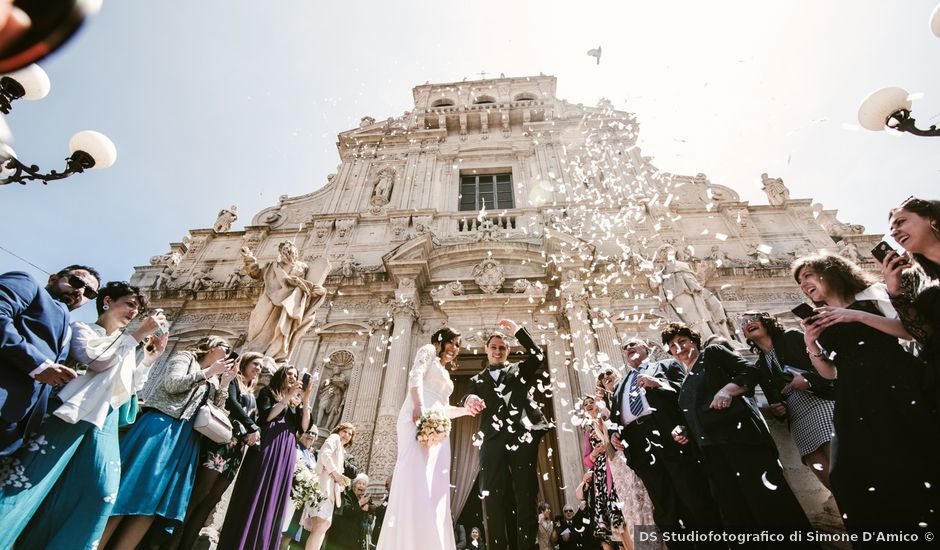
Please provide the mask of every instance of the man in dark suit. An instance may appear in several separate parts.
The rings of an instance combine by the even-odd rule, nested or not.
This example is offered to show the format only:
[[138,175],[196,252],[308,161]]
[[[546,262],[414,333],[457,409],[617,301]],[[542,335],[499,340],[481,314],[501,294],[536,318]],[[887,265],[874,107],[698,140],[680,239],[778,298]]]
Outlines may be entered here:
[[10,455],[22,445],[24,438],[37,428],[46,411],[46,405],[52,386],[63,384],[76,377],[76,371],[61,364],[67,357],[71,335],[69,310],[77,309],[96,296],[101,281],[96,271],[84,266],[72,265],[50,276],[45,288],[25,272],[10,272],[0,275],[0,456]]
[[558,546],[559,550],[585,550],[584,541],[586,537],[586,531],[584,522],[580,514],[576,514],[576,510],[574,506],[570,504],[566,504],[563,508],[562,515],[556,519],[555,529],[558,534]]
[[538,483],[537,472],[537,452],[540,439],[550,427],[534,397],[537,386],[536,371],[544,359],[544,354],[525,329],[520,327],[513,321],[504,319],[497,322],[501,328],[514,335],[529,355],[523,362],[507,363],[509,347],[503,336],[497,333],[488,338],[485,348],[489,366],[470,379],[470,393],[462,400],[467,406],[478,410],[485,403],[480,425],[484,436],[480,453],[481,465],[479,485],[484,497],[482,502],[487,548],[491,550],[504,550],[510,547],[510,537],[514,534],[516,550],[529,550],[535,543]]
[[684,447],[676,443],[671,436],[672,429],[685,422],[678,404],[678,390],[685,376],[685,370],[676,359],[659,362],[649,361],[650,345],[638,338],[632,338],[623,343],[622,351],[628,372],[613,389],[610,406],[611,420],[617,427],[612,438],[615,447],[622,448],[629,465],[643,481],[654,507],[653,513],[654,521],[660,529],[674,532],[686,527],[700,527],[706,529],[720,526],[720,519],[710,491],[708,480],[699,455],[692,446]]

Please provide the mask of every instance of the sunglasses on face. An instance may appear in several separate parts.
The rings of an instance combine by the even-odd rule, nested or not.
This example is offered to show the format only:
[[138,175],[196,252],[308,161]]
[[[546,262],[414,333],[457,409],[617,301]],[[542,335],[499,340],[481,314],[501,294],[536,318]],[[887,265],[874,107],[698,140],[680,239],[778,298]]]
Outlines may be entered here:
[[759,315],[743,315],[740,322],[742,326],[752,322],[759,322],[763,318]]
[[84,280],[73,274],[69,274],[66,278],[67,283],[75,290],[82,290],[83,295],[91,301],[97,297],[98,293],[87,284]]

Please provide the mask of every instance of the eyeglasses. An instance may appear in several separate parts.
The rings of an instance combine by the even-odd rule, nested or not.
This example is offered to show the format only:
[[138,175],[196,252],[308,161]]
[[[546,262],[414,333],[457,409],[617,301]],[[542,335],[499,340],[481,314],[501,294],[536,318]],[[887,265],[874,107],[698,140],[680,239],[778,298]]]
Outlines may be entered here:
[[599,374],[598,375],[598,380],[603,380],[614,376],[616,374],[612,371],[606,371]]
[[574,510],[572,509],[566,509],[562,511],[565,513],[574,513]]
[[89,300],[93,300],[98,296],[98,292],[91,288],[86,281],[73,274],[69,274],[66,278],[67,283],[76,290],[82,290],[83,295]]
[[752,322],[758,322],[762,320],[762,315],[758,314],[746,314],[742,316],[740,322],[742,326]]

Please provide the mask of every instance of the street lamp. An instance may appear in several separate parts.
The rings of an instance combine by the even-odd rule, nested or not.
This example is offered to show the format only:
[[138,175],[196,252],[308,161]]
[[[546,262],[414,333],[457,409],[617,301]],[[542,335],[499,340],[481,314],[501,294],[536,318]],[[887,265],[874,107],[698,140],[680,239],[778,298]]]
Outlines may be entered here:
[[70,156],[66,160],[66,168],[63,172],[52,171],[47,174],[40,173],[38,165],[25,165],[17,159],[12,149],[6,147],[4,151],[0,151],[0,157],[4,157],[2,168],[0,172],[0,185],[6,185],[12,183],[18,183],[25,185],[27,181],[33,180],[42,181],[44,185],[51,181],[66,178],[76,173],[80,173],[87,169],[102,169],[110,167],[116,160],[117,153],[113,142],[101,133],[88,130],[75,133],[69,141]]
[[9,114],[14,100],[21,98],[29,100],[36,100],[44,98],[50,91],[50,81],[44,70],[37,65],[33,64],[24,68],[0,77],[0,113]]
[[[912,102],[907,91],[898,87],[889,87],[881,89],[870,94],[863,100],[859,108],[858,119],[861,126],[871,131],[882,131],[887,128],[920,136],[940,136],[940,130],[933,124],[927,129],[916,128],[915,120],[911,115]],[[929,25],[931,31],[935,36],[940,37],[940,5],[938,5],[931,14]]]
[[859,107],[858,118],[861,127],[874,131],[881,131],[888,128],[921,136],[940,136],[940,132],[934,124],[927,129],[920,129],[915,126],[915,120],[911,115],[912,102],[907,91],[898,87],[888,87],[874,92],[865,98]]

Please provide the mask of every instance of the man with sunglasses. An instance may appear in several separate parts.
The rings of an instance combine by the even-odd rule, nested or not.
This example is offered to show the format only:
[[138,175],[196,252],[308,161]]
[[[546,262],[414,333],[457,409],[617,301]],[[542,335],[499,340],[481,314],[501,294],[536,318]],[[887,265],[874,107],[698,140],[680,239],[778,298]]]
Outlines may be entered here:
[[[611,421],[617,426],[611,436],[614,447],[623,451],[629,465],[643,482],[653,504],[653,520],[661,530],[674,533],[690,528],[707,529],[720,527],[720,522],[700,458],[693,448],[684,448],[673,441],[670,433],[675,426],[682,423],[683,414],[678,404],[678,389],[685,377],[685,371],[675,358],[660,362],[650,361],[650,345],[640,338],[630,338],[623,343],[622,350],[627,372],[613,389],[610,402]],[[671,542],[666,547],[673,548],[697,547],[694,545]]]
[[67,358],[71,334],[69,312],[80,307],[96,297],[101,278],[94,269],[80,265],[71,265],[50,276],[45,287],[25,272],[10,272],[0,275],[0,457],[10,455],[23,444],[24,439],[38,427],[46,411],[47,400],[53,386],[64,384],[76,377],[75,371],[62,364]]

